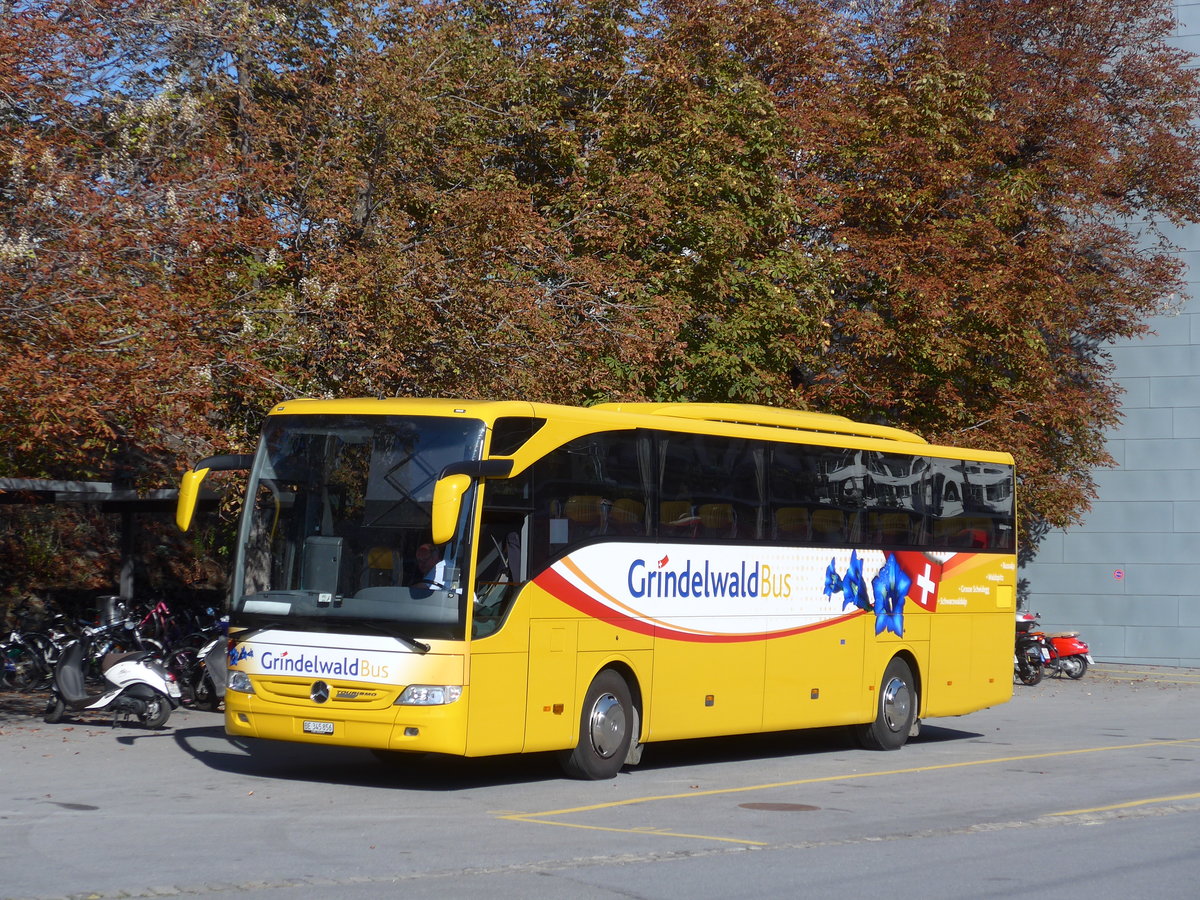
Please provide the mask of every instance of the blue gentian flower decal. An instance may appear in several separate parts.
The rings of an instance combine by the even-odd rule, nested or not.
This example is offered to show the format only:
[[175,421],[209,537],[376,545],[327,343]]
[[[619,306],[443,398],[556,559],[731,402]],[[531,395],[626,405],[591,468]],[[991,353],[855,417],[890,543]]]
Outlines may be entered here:
[[836,569],[836,559],[832,558],[825,574],[825,584],[824,593],[827,599],[831,598],[832,594],[842,592],[842,580]]
[[888,553],[885,562],[871,583],[874,596],[874,610],[876,617],[875,634],[879,634],[885,631],[890,631],[899,636],[903,634],[903,605],[911,584],[911,579],[900,566],[894,554]]
[[853,605],[860,609],[868,611],[872,609],[863,572],[862,560],[857,557],[856,551],[852,551],[849,567],[846,574],[842,580],[842,589],[844,593],[843,608]]

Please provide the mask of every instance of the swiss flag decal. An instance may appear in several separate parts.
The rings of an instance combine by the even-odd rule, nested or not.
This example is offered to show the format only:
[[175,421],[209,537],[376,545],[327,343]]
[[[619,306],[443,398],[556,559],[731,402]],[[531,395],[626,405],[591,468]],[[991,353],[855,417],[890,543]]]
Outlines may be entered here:
[[902,570],[910,577],[912,584],[908,595],[908,599],[930,612],[936,611],[938,589],[942,580],[943,564],[919,552],[897,552],[895,556]]

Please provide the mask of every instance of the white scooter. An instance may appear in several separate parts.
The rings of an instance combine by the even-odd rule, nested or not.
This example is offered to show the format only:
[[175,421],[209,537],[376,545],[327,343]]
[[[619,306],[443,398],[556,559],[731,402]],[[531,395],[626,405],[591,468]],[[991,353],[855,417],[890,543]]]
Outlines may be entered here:
[[86,687],[85,667],[90,644],[98,637],[119,625],[85,629],[83,636],[63,649],[54,671],[52,693],[43,716],[45,722],[53,724],[60,721],[66,711],[113,710],[114,726],[122,715],[136,718],[148,728],[161,728],[181,701],[181,691],[172,674],[148,650],[109,654],[101,661],[101,672],[105,682],[103,694],[90,694]]

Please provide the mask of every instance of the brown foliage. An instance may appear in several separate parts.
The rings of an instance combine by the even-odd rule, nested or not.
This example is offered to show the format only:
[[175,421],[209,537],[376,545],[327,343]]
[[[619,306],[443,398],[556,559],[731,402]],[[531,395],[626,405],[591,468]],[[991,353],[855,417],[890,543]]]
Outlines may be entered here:
[[132,478],[145,487],[170,484],[182,462],[221,448],[248,449],[263,408],[295,394],[514,396],[567,402],[627,398],[740,400],[835,411],[912,428],[933,439],[1013,450],[1019,460],[1027,521],[1066,525],[1085,509],[1119,403],[1105,346],[1132,334],[1180,288],[1180,271],[1155,226],[1198,219],[1197,72],[1165,42],[1172,18],[1155,0],[846,3],[839,0],[716,0],[380,3],[171,0],[9,2],[0,15],[0,421],[6,440],[0,475]]
[[1118,420],[1118,391],[1111,378],[1108,341],[1141,333],[1144,321],[1180,289],[1180,264],[1158,235],[1157,224],[1197,219],[1200,174],[1195,116],[1200,102],[1198,74],[1165,40],[1174,24],[1169,11],[1149,0],[963,3],[926,1],[863,5],[835,20],[840,73],[817,102],[795,103],[796,85],[813,83],[807,59],[794,73],[776,60],[767,75],[813,153],[795,187],[813,222],[822,222],[841,273],[822,351],[803,375],[806,403],[910,427],[936,440],[1008,449],[1019,458],[1024,515],[1062,527],[1081,515],[1094,491],[1091,469],[1108,463],[1102,432]]

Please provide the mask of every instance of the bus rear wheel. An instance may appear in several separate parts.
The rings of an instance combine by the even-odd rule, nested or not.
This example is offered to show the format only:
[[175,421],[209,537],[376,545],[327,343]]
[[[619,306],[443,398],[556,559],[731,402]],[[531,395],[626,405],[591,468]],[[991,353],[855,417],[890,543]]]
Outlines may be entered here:
[[876,716],[874,722],[856,727],[856,735],[863,748],[878,750],[897,750],[905,744],[911,732],[915,718],[918,698],[911,669],[905,661],[897,657],[892,659],[885,670],[880,686],[876,709]]
[[569,777],[587,780],[601,780],[615,777],[625,762],[633,736],[632,727],[635,720],[630,690],[624,679],[612,669],[605,669],[596,676],[588,690],[582,707],[577,744],[573,750],[563,752],[559,761]]

